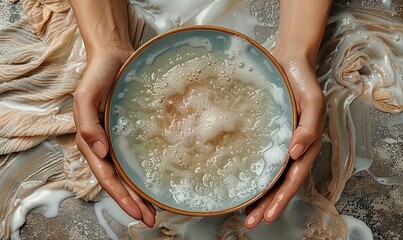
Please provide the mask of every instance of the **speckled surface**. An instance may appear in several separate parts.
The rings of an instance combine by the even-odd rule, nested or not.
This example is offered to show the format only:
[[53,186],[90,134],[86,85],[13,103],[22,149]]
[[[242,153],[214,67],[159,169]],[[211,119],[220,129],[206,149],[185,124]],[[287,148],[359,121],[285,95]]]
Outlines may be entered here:
[[[366,172],[360,172],[351,177],[347,184],[340,200],[336,206],[342,214],[353,216],[365,222],[373,232],[375,239],[394,239],[398,240],[403,238],[403,186],[386,186],[381,184],[376,181]],[[403,135],[397,136],[395,131],[390,131],[387,127],[387,123],[394,118],[399,118],[403,120],[403,113],[397,114],[388,114],[374,109],[356,100],[351,106],[351,110],[357,134],[357,144],[356,143],[357,154],[363,157],[372,158],[374,162],[369,169],[376,176],[400,176],[403,168]]]
[[20,17],[21,8],[20,4],[14,4],[6,0],[0,0],[0,26],[8,24],[13,22],[19,19]]
[[[109,239],[103,228],[99,224],[94,210],[93,203],[88,203],[79,199],[69,198],[61,203],[59,214],[56,218],[50,219],[45,218],[42,214],[36,213],[28,215],[27,222],[25,226],[21,230],[21,236],[22,240],[52,239],[74,240],[78,239],[83,240],[89,240],[94,239],[103,240]],[[119,239],[128,239],[128,234],[126,228],[115,221],[111,218],[105,215],[105,217],[115,232],[119,237]]]
[[[396,240],[403,239],[403,186],[386,186],[377,182],[365,172],[360,172],[352,177],[348,182],[337,207],[342,214],[353,216],[365,222],[373,231],[374,239]],[[401,175],[403,167],[403,136],[395,133],[399,131],[402,133],[403,129],[387,129],[387,123],[394,118],[403,118],[403,114],[392,115],[375,110],[357,101],[352,104],[351,109],[357,133],[357,152],[360,156],[374,159],[374,163],[369,169],[376,176],[384,176]],[[94,211],[93,203],[86,203],[81,200],[72,198],[63,202],[60,209],[59,216],[53,219],[47,219],[40,214],[29,214],[26,225],[22,228],[21,235],[22,239],[108,239],[105,232],[99,224]],[[13,4],[5,0],[0,0],[0,28],[19,19],[21,9],[19,4]],[[382,1],[368,1],[338,1],[344,4],[360,6],[363,2],[374,9],[382,8]],[[122,239],[128,238],[125,228],[108,218]],[[266,29],[268,34],[273,33],[270,29]],[[399,1],[400,7],[403,1]],[[265,16],[260,19],[264,21]]]

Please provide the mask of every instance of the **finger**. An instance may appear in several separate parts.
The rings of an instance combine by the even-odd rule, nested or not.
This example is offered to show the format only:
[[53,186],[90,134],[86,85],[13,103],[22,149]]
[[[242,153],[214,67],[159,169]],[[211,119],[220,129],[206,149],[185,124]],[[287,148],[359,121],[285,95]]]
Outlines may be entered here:
[[134,192],[133,190],[126,182],[122,181],[122,183],[132,198],[137,204],[141,210],[143,218],[142,220],[144,223],[145,224],[150,227],[153,227],[155,223],[155,217],[156,213],[155,209],[152,205],[145,201]]
[[282,185],[277,189],[273,189],[256,203],[248,207],[246,211],[252,210],[248,213],[244,224],[246,228],[253,228],[263,220],[268,223],[276,219],[281,213],[292,198],[296,193],[310,171],[312,164],[322,144],[321,138],[319,138],[303,156],[304,159],[300,161],[294,161],[291,166]]
[[325,116],[325,100],[322,91],[315,96],[310,96],[311,100],[308,101],[312,103],[307,105],[301,113],[298,126],[294,133],[290,143],[289,151],[291,158],[295,160],[302,156],[305,152],[316,139],[321,138],[322,131],[324,126]]
[[302,160],[296,161],[293,162],[286,174],[285,180],[281,185],[270,203],[266,209],[264,214],[264,218],[265,222],[271,222],[275,220],[281,213],[287,205],[297,192],[305,180],[308,175],[310,171],[315,158],[319,151],[321,147],[322,143],[322,139],[317,139],[305,153]]
[[91,97],[86,88],[78,88],[75,93],[74,100],[74,115],[75,123],[78,129],[77,130],[80,135],[90,148],[99,158],[103,158],[107,155],[108,151],[107,137],[101,124],[99,118],[98,109],[100,107],[95,104],[96,100]]
[[81,136],[77,133],[77,145],[80,149],[88,163],[92,171],[105,191],[107,192],[125,212],[134,218],[138,220],[142,220],[142,210],[132,198],[118,177],[113,167],[110,162],[106,159],[99,159],[91,150],[87,144]]
[[272,200],[273,200],[274,194],[270,193],[269,193],[265,195],[255,203],[248,207],[247,208],[247,212],[249,212],[246,217],[244,222],[244,226],[249,229],[256,227],[263,219],[264,217],[264,213],[267,208]]

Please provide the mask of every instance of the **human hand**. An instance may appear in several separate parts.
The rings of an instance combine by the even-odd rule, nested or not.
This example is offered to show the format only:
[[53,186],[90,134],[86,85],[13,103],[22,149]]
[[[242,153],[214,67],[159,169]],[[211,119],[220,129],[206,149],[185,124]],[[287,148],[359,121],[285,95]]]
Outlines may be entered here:
[[305,54],[301,51],[293,51],[289,48],[282,48],[281,46],[274,49],[273,54],[276,59],[284,70],[288,78],[296,101],[297,113],[299,120],[297,128],[294,133],[290,142],[289,149],[289,153],[292,159],[283,181],[279,185],[272,189],[256,202],[247,208],[247,216],[244,224],[246,228],[253,228],[263,220],[267,223],[274,221],[281,213],[288,203],[296,193],[305,180],[309,173],[315,158],[320,150],[322,143],[322,133],[325,121],[325,108],[326,104],[324,95],[319,85],[315,72],[315,67],[316,57],[309,54]]
[[88,58],[88,64],[85,72],[74,94],[74,117],[77,129],[76,140],[79,149],[87,161],[92,171],[101,185],[125,212],[136,219],[141,220],[148,226],[152,227],[155,223],[155,216],[156,212],[153,206],[140,197],[118,176],[113,166],[107,156],[109,149],[107,138],[100,120],[103,118],[107,97],[115,77],[121,67],[134,50],[130,47],[125,49],[115,48],[108,48],[97,51],[92,51]]

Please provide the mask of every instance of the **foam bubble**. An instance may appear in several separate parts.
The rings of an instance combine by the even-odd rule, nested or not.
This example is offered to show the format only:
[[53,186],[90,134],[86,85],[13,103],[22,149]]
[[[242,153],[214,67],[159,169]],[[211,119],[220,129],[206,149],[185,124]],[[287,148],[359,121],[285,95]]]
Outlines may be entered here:
[[206,51],[212,51],[213,48],[210,40],[206,38],[194,37],[192,37],[178,42],[173,45],[174,48],[177,48],[183,45],[187,45],[187,44],[195,48],[200,47],[204,47],[208,50]]
[[252,65],[253,61],[245,52],[250,50],[250,43],[231,36],[227,40],[230,47],[226,52],[212,51],[211,43],[203,38],[192,38],[177,43],[169,50],[160,51],[152,56],[152,62],[160,67],[154,70],[153,65],[146,66],[141,72],[134,73],[143,81],[126,81],[128,90],[122,101],[123,109],[119,106],[115,113],[122,117],[114,127],[116,135],[121,138],[119,146],[126,153],[125,156],[134,155],[139,164],[130,164],[145,180],[145,185],[155,194],[162,197],[171,195],[177,203],[199,210],[209,211],[223,209],[222,200],[240,201],[261,191],[273,177],[278,167],[270,167],[274,164],[280,164],[285,158],[288,149],[281,144],[291,135],[291,127],[280,122],[286,119],[277,116],[285,114],[280,105],[284,96],[283,89],[275,88],[268,84],[261,69]]
[[373,235],[371,229],[362,221],[351,216],[343,215],[342,216],[348,227],[347,240],[371,240],[373,239]]

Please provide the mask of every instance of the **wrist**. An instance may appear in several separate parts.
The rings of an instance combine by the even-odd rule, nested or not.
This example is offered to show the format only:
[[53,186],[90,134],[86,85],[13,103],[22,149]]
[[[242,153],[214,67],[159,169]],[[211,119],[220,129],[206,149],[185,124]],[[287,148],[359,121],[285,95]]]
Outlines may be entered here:
[[130,53],[134,51],[133,47],[128,36],[117,36],[112,33],[108,34],[104,32],[104,35],[100,34],[94,34],[90,37],[86,37],[84,41],[88,57],[91,58],[92,55],[101,54],[105,52],[109,52],[113,53],[115,51],[118,53],[130,52]]
[[124,51],[133,51],[129,35],[128,23],[127,2],[126,0],[70,0],[75,14],[80,31],[82,37],[86,48],[88,58],[91,59],[93,55],[107,51],[116,50],[119,52]]
[[122,66],[131,55],[134,51],[134,48],[129,44],[114,44],[104,45],[98,44],[90,47],[86,47],[87,55],[87,59],[88,63],[90,63],[96,58],[100,58],[109,59],[114,62],[119,62]]
[[304,45],[299,43],[293,42],[286,42],[278,41],[273,49],[272,54],[275,58],[282,66],[287,64],[291,61],[301,62],[305,62],[313,68],[315,67],[317,58],[317,48],[313,47],[309,45]]

